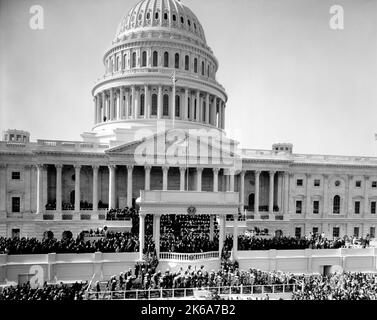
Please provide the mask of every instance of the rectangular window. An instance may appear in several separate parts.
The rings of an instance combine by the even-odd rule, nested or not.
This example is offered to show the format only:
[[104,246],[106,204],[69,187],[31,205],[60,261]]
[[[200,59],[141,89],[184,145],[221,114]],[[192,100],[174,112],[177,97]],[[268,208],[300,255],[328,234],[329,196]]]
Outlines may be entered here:
[[296,214],[301,214],[302,212],[302,201],[296,201]]
[[377,181],[373,181],[372,184],[372,188],[377,188]]
[[359,235],[359,227],[354,227],[354,237],[357,237],[358,239]]
[[333,230],[333,236],[334,238],[338,238],[340,234],[340,232],[339,227],[334,227]]
[[313,227],[313,233],[314,235],[318,234],[318,227]]
[[314,181],[314,185],[315,187],[319,187],[320,185],[320,180],[319,179],[315,179]]
[[21,212],[20,211],[20,198],[18,197],[12,197],[12,212],[17,213]]
[[373,201],[371,203],[371,214],[376,214],[376,203],[377,202]]
[[355,201],[355,214],[360,214],[360,201]]
[[371,238],[375,238],[375,227],[370,227],[370,236]]
[[355,186],[358,188],[362,187],[361,186],[361,181],[356,181]]
[[12,180],[20,180],[20,172],[12,172]]
[[319,214],[319,201],[315,200],[317,201],[313,201],[313,214]]
[[301,227],[296,227],[295,230],[295,237],[299,237],[300,239],[301,235]]
[[298,186],[303,186],[303,179],[297,179],[296,184]]

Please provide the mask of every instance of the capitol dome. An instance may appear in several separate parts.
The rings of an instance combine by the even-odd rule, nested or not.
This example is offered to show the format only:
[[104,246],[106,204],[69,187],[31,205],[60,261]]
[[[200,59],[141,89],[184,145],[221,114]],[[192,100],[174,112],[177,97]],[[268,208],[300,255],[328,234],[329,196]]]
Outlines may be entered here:
[[105,53],[103,59],[105,70],[104,75],[97,80],[93,89],[95,122],[92,131],[83,136],[85,140],[129,142],[135,138],[135,132],[140,129],[146,129],[156,132],[159,124],[163,122],[166,129],[172,128],[188,130],[205,128],[223,131],[225,124],[225,112],[227,97],[224,87],[215,79],[219,64],[213,52],[207,43],[202,26],[197,18],[190,9],[177,0],[142,0],[129,10],[118,26],[115,38]]
[[200,22],[193,12],[187,7],[183,5],[181,1],[177,0],[141,0],[135,7],[134,6],[122,20],[118,28],[115,41],[122,39],[123,37],[135,32],[156,29],[168,29],[173,30],[179,33],[185,33],[197,38],[206,43],[204,31]]

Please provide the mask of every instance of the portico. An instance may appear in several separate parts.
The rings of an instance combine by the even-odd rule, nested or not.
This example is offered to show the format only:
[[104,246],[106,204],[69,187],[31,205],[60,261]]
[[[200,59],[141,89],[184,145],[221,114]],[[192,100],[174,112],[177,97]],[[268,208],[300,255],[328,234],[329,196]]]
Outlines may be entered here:
[[[162,215],[209,215],[212,220],[214,216],[218,218],[219,224],[219,245],[218,254],[211,253],[209,256],[212,258],[216,257],[220,259],[226,235],[226,215],[233,215],[238,220],[239,195],[235,192],[208,192],[204,193],[199,191],[141,191],[139,216],[140,216],[139,232],[140,254],[140,260],[143,260],[143,252],[145,240],[145,219],[146,215],[153,215],[153,239],[156,245],[156,249],[158,258],[162,258],[166,257],[166,253],[159,252],[160,234],[160,220]],[[237,236],[235,236],[233,247],[237,248]],[[213,223],[210,223],[210,234],[213,233]],[[237,227],[235,223],[234,231],[234,235],[238,234]],[[232,254],[235,256],[237,249]]]

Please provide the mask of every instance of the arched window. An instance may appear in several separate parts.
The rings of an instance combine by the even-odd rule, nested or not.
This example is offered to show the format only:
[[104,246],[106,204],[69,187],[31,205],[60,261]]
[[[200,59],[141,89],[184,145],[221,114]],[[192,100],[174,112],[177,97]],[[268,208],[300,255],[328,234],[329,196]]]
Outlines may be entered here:
[[177,15],[173,14],[173,21],[176,21],[176,16]]
[[153,53],[153,67],[157,67],[158,65],[158,53],[159,52],[155,51]]
[[197,73],[198,71],[198,61],[196,57],[194,60],[194,72]]
[[133,52],[132,57],[132,68],[135,68],[136,66],[136,52]]
[[210,65],[208,65],[207,72],[207,76],[210,77]]
[[180,96],[176,95],[175,100],[175,115],[176,117],[180,117]]
[[192,99],[188,98],[188,103],[187,107],[188,105],[187,112],[187,118],[190,118],[191,112],[191,100]]
[[146,67],[147,65],[147,52],[145,51],[143,51],[142,56],[142,67]]
[[179,69],[180,59],[180,57],[178,53],[176,53],[175,56],[175,68],[178,69]]
[[185,58],[185,70],[188,71],[189,69],[190,59],[189,55],[186,55]]
[[157,11],[155,14],[155,19],[158,20],[159,18],[159,13]]
[[152,94],[152,105],[151,116],[157,116],[158,101],[158,97],[157,94]]
[[146,95],[142,94],[140,96],[140,116],[144,116],[145,112],[145,96]]
[[124,56],[123,54],[123,60],[122,65],[123,63],[123,69],[126,69],[127,57],[126,53]]
[[166,13],[164,13],[164,20],[168,20],[168,14]]
[[147,16],[148,21],[150,18],[150,12],[148,12],[146,18]]
[[166,52],[164,54],[164,67],[169,67],[169,54],[170,53]]
[[163,99],[163,116],[169,116],[169,96],[168,94],[164,94]]
[[196,121],[197,115],[197,99],[195,99],[194,102],[194,118]]
[[202,74],[204,77],[205,73],[205,64],[203,60],[202,62]]
[[339,214],[340,212],[340,196],[336,195],[335,197],[334,195],[333,204],[333,213],[335,214]]
[[184,19],[181,15],[181,23],[184,24]]
[[120,69],[120,57],[117,57],[116,60],[116,71],[119,71]]

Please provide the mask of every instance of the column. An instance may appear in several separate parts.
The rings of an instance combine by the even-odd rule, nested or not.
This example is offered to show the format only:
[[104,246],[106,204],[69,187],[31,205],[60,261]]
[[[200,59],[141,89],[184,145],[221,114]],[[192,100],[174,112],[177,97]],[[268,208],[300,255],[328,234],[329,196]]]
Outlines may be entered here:
[[134,108],[135,109],[134,114],[134,119],[138,119],[140,116],[140,90],[137,90],[135,89]]
[[43,166],[42,164],[38,164],[37,167],[37,214],[41,214],[44,212],[43,203]]
[[364,216],[367,215],[369,206],[369,197],[368,193],[369,187],[368,189],[369,176],[364,176],[364,209],[361,213],[362,217],[366,217]]
[[222,113],[221,124],[221,128],[224,129],[225,129],[225,102],[223,102],[222,105]]
[[254,212],[255,214],[259,213],[259,197],[260,181],[260,177],[261,171],[255,171],[255,193],[254,208]]
[[210,116],[210,110],[209,112],[210,108],[210,101],[209,97],[210,98],[208,93],[206,93],[206,104],[205,119],[205,123],[207,124],[211,123],[209,122]]
[[104,117],[106,116],[106,97],[105,92],[102,92],[102,115],[101,122],[104,121]]
[[323,205],[322,218],[328,214],[328,175],[323,175],[324,179],[323,194]]
[[180,172],[180,191],[185,191],[185,179],[186,169],[185,167],[181,167],[179,168]]
[[163,105],[162,98],[163,100],[162,91],[162,86],[159,86],[158,89],[158,103],[157,118],[160,119],[162,118],[163,111],[162,109]]
[[[25,168],[25,194],[24,201],[25,205],[24,210],[26,213],[31,213],[31,195],[32,197],[31,190],[31,181],[33,166],[31,165],[26,165]],[[0,194],[0,202],[1,204],[2,199]],[[0,213],[2,211],[1,206],[0,204]],[[0,185],[0,190],[4,187]],[[1,182],[1,178],[0,176],[0,180]],[[4,188],[4,192],[6,191]],[[1,171],[1,166],[0,169]],[[0,216],[1,218],[1,213]],[[1,176],[1,172],[0,174]]]
[[118,114],[118,119],[120,119],[124,117],[125,108],[124,93],[124,88],[122,85],[120,88],[120,110]]
[[285,172],[284,175],[284,213],[282,214],[289,214],[289,172]]
[[217,106],[218,98],[216,97],[215,96],[214,101],[212,107],[212,111],[211,124],[214,126],[216,126],[217,122],[216,120],[217,118]]
[[135,119],[136,118],[135,109],[136,91],[135,86],[132,86],[131,89],[132,100],[131,101],[131,119]]
[[97,103],[98,105],[97,101],[97,97],[95,95],[93,100],[94,102],[94,124],[97,124],[98,118],[98,112]]
[[217,127],[220,128],[221,128],[222,118],[222,102],[220,98],[219,101],[219,120],[217,124]]
[[352,195],[350,191],[352,189],[353,177],[352,175],[347,175],[346,188],[346,193],[345,206],[346,216],[348,217],[352,214],[351,210],[352,206]]
[[245,178],[245,171],[242,171],[240,175],[240,210],[243,215],[244,212],[244,202]]
[[116,209],[115,197],[116,179],[115,175],[116,173],[116,166],[114,165],[110,165],[108,166],[109,172],[109,209]]
[[163,191],[167,191],[168,189],[168,174],[169,168],[168,166],[164,166],[163,168],[162,166],[163,176]]
[[197,175],[197,191],[200,192],[202,191],[202,176],[203,168],[198,167],[197,169],[196,167]]
[[56,210],[57,212],[61,212],[62,210],[62,167],[64,167],[60,164],[56,164],[58,165],[55,165],[56,169]]
[[220,215],[219,218],[219,254],[221,258],[221,255],[224,244],[226,232],[225,227],[225,217],[224,215]]
[[234,192],[235,190],[235,174],[234,170],[230,170],[229,173],[229,190],[230,192]]
[[191,107],[190,109],[191,113],[190,117],[191,121],[195,121],[195,100],[194,95],[191,95]]
[[114,119],[120,120],[119,119],[121,118],[120,114],[121,110],[121,100],[120,89],[115,89],[115,108],[116,112],[114,111],[116,114],[115,116],[114,114]]
[[139,260],[142,261],[143,259],[143,254],[145,238],[145,216],[144,214],[140,212],[139,215]]
[[186,87],[185,92],[184,101],[185,99],[183,106],[184,106],[183,115],[183,120],[186,121],[187,121],[189,116],[188,115],[188,101],[189,95],[189,91]]
[[151,101],[149,92],[148,87],[146,84],[144,87],[144,105],[145,109],[144,114],[144,119],[148,119],[150,118],[151,110]]
[[214,220],[215,216],[212,215],[208,216],[210,217],[210,228],[209,233],[210,241],[213,241],[214,237]]
[[200,91],[197,91],[196,96],[197,105],[196,112],[196,122],[200,122],[201,107],[200,98]]
[[80,181],[81,167],[80,165],[76,165],[74,166],[75,170],[75,212],[80,212]]
[[151,166],[146,166],[144,167],[145,173],[145,190],[148,191],[150,190],[150,178],[151,170]]
[[153,239],[155,243],[155,245],[157,256],[159,259],[160,247],[160,215],[156,214],[154,214],[153,217],[153,228],[154,230],[153,235]]
[[110,120],[114,120],[115,116],[114,118],[114,88],[111,88],[110,91]]
[[238,243],[238,214],[235,214],[234,217],[233,234],[233,260],[235,260],[237,259]]
[[218,192],[218,182],[219,168],[215,168],[211,169],[213,170],[213,192]]
[[130,105],[130,93],[129,88],[127,91],[126,89],[125,98],[126,98],[125,103],[125,117],[126,119],[130,119],[130,114],[129,116],[130,108],[131,108]]
[[132,203],[133,187],[133,167],[132,165],[128,165],[127,168],[128,172],[127,177],[127,205],[130,209],[132,207]]
[[310,182],[311,174],[306,174],[306,208],[304,216],[305,218],[305,216],[310,214],[311,204],[310,186]]
[[273,214],[274,213],[273,209],[274,201],[274,181],[275,171],[270,171],[269,174],[269,209],[269,213]]
[[92,166],[93,174],[93,212],[97,212],[98,210],[98,176],[99,166]]

